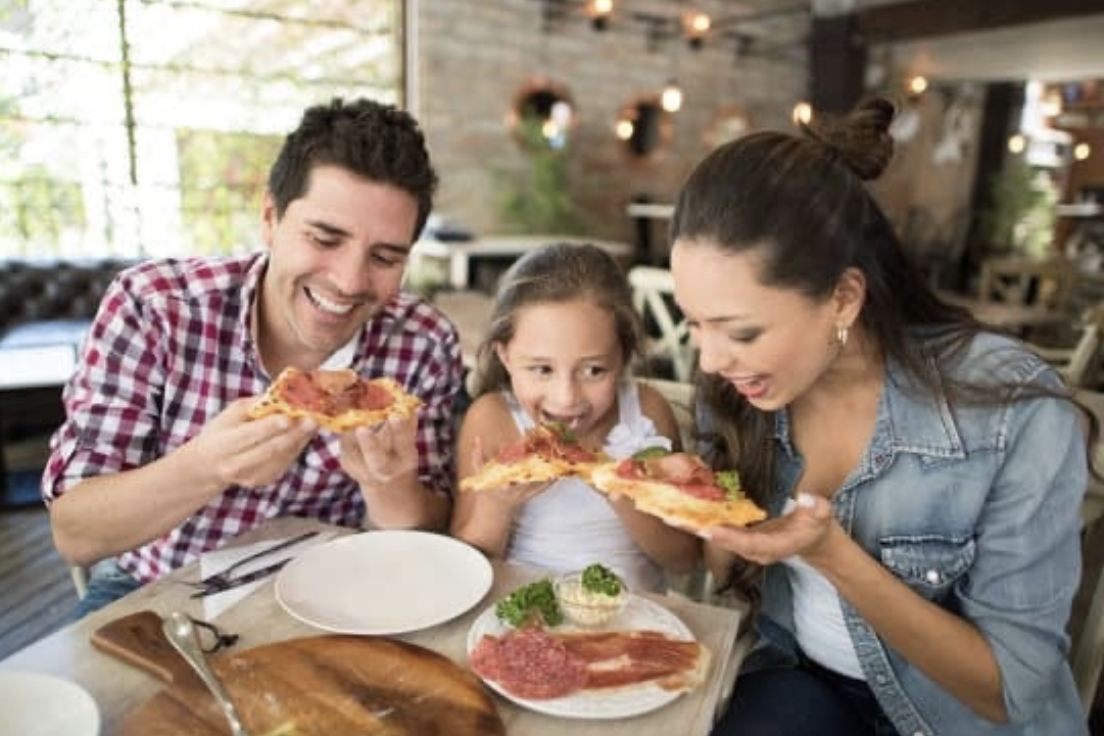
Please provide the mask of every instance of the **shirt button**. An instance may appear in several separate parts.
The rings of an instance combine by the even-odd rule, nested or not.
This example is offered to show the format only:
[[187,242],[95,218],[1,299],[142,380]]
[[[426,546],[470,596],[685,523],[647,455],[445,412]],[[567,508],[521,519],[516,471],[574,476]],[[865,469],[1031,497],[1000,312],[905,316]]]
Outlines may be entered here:
[[938,571],[933,569],[926,572],[925,577],[926,581],[931,584],[937,584],[941,581],[941,577]]
[[875,678],[876,683],[880,685],[884,685],[888,679],[885,675],[877,675]]

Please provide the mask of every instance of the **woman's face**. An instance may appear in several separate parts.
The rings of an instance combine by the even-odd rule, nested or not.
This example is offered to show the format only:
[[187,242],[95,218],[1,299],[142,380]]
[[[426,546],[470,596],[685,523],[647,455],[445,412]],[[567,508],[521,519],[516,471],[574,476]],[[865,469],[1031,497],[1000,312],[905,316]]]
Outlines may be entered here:
[[569,426],[580,438],[603,428],[616,410],[617,385],[624,363],[613,314],[589,301],[576,300],[571,302],[534,304],[519,309],[514,317],[514,336],[508,343],[496,346],[497,353],[510,376],[512,390],[522,408],[536,422],[559,421]]
[[841,352],[836,330],[839,324],[850,325],[855,319],[835,295],[819,303],[796,291],[762,285],[759,278],[760,266],[754,251],[730,253],[707,242],[676,242],[671,258],[676,300],[688,320],[691,338],[700,351],[700,367],[704,373],[716,374],[730,383],[758,409],[772,411],[787,406],[817,382]]

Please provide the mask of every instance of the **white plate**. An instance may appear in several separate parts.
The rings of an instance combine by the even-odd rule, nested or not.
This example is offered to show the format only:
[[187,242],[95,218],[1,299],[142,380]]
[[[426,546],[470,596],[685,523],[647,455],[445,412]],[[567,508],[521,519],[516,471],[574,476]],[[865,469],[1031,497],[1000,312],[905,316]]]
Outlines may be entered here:
[[277,576],[275,587],[276,599],[292,615],[306,623],[333,632],[364,635],[387,635],[408,632],[436,625],[461,614],[476,605],[488,591],[493,581],[492,567],[485,557],[471,546],[446,536],[419,531],[391,530],[367,532],[340,538],[310,549],[285,566]]
[[98,736],[100,729],[100,716],[94,700],[83,688],[72,682],[46,674],[19,672],[0,672],[0,734],[26,736]]
[[[535,700],[520,698],[505,691],[495,681],[485,680],[486,684],[507,699],[534,711],[560,717],[588,719],[616,719],[645,713],[663,706],[678,698],[682,692],[666,690],[651,682],[627,688],[578,692],[563,698]],[[631,593],[624,610],[608,628],[613,629],[658,631],[683,640],[695,640],[692,632],[676,615],[649,599]],[[495,616],[495,606],[491,605],[480,614],[469,630],[467,641],[468,657],[484,635],[499,636],[510,629]],[[562,631],[583,630],[565,624],[557,629]]]

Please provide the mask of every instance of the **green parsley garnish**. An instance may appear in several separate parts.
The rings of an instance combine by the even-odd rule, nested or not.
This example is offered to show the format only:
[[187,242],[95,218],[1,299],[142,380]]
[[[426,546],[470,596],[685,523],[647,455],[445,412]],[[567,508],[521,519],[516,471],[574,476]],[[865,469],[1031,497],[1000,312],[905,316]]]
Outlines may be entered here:
[[520,587],[498,602],[495,609],[496,615],[500,620],[516,628],[524,625],[536,616],[549,626],[556,626],[563,622],[564,617],[556,598],[551,580],[544,579],[539,581]]
[[742,496],[739,476],[737,470],[727,470],[725,471],[719,471],[714,474],[717,485],[724,490],[728,500],[733,501],[738,501]]
[[571,428],[563,422],[558,420],[551,420],[544,423],[544,426],[551,430],[562,440],[566,442],[575,442],[576,438]]
[[601,564],[593,564],[584,569],[581,579],[582,587],[589,591],[615,597],[621,593],[623,583],[621,579],[613,572]]
[[672,453],[668,450],[658,446],[655,446],[642,449],[631,456],[631,459],[635,461],[642,461],[662,457]]

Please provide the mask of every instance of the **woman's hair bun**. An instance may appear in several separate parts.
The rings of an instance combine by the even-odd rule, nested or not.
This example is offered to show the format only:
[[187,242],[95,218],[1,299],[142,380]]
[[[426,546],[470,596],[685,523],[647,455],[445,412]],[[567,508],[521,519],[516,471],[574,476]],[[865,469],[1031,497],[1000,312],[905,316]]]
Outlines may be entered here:
[[847,115],[840,117],[821,114],[815,115],[810,123],[802,126],[807,135],[819,141],[834,151],[840,161],[847,166],[862,180],[876,179],[885,169],[893,155],[893,139],[888,130],[895,115],[896,107],[885,98],[875,97],[863,101]]

